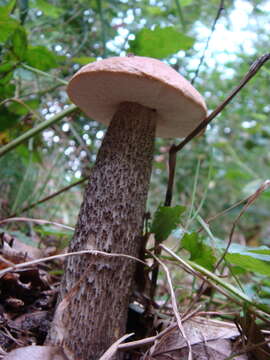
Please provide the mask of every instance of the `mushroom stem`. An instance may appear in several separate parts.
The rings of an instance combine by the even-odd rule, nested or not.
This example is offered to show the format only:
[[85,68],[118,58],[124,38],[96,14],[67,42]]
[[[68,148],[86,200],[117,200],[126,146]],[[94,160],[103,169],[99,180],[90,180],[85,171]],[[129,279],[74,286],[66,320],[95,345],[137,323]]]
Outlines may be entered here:
[[[156,111],[135,103],[128,102],[120,104],[110,124],[98,154],[96,163],[92,171],[89,183],[85,192],[74,236],[68,251],[75,251],[83,249],[96,249],[108,252],[123,253],[138,257],[142,240],[143,220],[151,172],[156,124]],[[136,265],[134,261],[123,258],[112,258],[90,255],[68,257],[65,266],[65,271],[61,285],[59,302],[65,297],[69,301],[63,312],[60,325],[55,319],[49,342],[56,344],[61,340],[63,346],[74,354],[75,359],[85,360],[96,359],[114,342],[125,333],[128,306],[132,289],[134,274]],[[80,284],[74,295],[72,290],[76,284]]]

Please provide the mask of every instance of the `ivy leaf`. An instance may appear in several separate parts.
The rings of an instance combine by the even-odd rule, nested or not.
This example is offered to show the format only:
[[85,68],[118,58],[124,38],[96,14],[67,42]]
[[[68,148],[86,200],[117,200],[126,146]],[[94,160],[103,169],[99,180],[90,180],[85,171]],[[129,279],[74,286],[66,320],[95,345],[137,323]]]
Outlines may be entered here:
[[151,227],[150,232],[155,234],[155,237],[156,241],[161,242],[167,239],[171,232],[176,228],[179,223],[180,219],[180,215],[185,211],[185,207],[181,206],[169,207],[163,206],[159,206],[157,210],[154,215],[154,219]]
[[190,260],[206,268],[206,269],[213,270],[216,259],[214,255],[213,256],[213,251],[211,247],[204,243],[203,239],[196,233],[191,233],[189,234],[185,234],[182,239],[181,242],[182,247],[187,250],[190,254]]
[[163,28],[157,27],[153,30],[144,28],[137,33],[135,39],[129,41],[130,51],[136,55],[153,57],[159,59],[168,57],[170,55],[174,54],[180,50],[186,50],[192,47],[194,42],[194,38],[188,36],[178,31],[173,27],[167,27]]
[[28,48],[25,59],[27,64],[35,68],[45,71],[49,70],[58,66],[57,59],[57,55],[56,55],[45,47],[43,46],[33,46]]
[[22,27],[20,26],[16,28],[12,35],[12,48],[13,52],[18,59],[22,61],[23,60],[24,60],[26,53],[28,44],[27,43],[27,37],[25,29]]

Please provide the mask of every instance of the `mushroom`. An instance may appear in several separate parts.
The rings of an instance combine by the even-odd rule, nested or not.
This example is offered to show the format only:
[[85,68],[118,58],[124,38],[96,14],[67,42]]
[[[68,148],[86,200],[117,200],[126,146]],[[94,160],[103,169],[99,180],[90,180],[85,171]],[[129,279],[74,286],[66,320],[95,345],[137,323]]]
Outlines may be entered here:
[[[175,137],[183,137],[193,130],[206,116],[206,106],[202,97],[191,84],[169,66],[158,60],[145,57],[131,56],[133,57],[114,57],[88,64],[76,73],[71,80],[68,87],[68,93],[72,101],[89,117],[109,126],[104,138],[91,174],[79,215],[74,236],[69,247],[69,252],[85,249],[95,249],[110,253],[120,253],[138,257],[142,243],[143,221],[151,172],[155,136],[166,138]],[[119,257],[109,257],[98,255],[70,256],[65,264],[65,270],[60,289],[60,300],[69,299],[61,321],[61,345],[73,353],[75,358],[82,360],[96,359],[115,341],[125,333],[128,304],[132,290],[136,261]],[[59,344],[59,330],[55,321],[50,334],[50,343]]]

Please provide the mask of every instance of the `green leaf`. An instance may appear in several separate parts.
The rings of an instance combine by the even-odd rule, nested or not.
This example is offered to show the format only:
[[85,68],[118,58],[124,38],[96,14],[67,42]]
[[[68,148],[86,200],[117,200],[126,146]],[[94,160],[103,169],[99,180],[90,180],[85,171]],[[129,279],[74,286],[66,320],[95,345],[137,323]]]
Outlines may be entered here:
[[92,57],[74,57],[70,60],[72,60],[72,62],[82,65],[85,65],[92,62],[96,61],[96,58]]
[[187,250],[190,254],[190,260],[206,268],[206,269],[213,270],[216,259],[214,255],[213,256],[213,251],[211,247],[204,243],[203,239],[196,233],[191,233],[189,234],[185,234],[182,239],[181,242],[182,247]]
[[[16,102],[12,102],[10,106],[9,107],[9,111],[18,115],[25,115],[30,112],[29,111],[27,108],[20,103]],[[26,104],[32,109],[34,109],[38,107],[39,103],[40,102],[36,99],[30,99],[32,100],[25,101],[25,105]]]
[[8,5],[2,6],[0,7],[0,11],[1,17],[5,17],[9,16],[16,4],[16,0],[11,0],[6,4]]
[[160,7],[156,6],[148,6],[147,5],[146,10],[150,15],[155,16],[161,16],[163,14],[163,10]]
[[7,73],[14,69],[15,65],[15,62],[7,62],[0,65],[0,80],[1,78],[3,73]]
[[[1,100],[15,96],[14,95],[15,90],[15,86],[16,85],[8,83],[10,84],[2,85],[1,83],[0,90],[0,98]],[[1,113],[0,111],[0,115],[1,117]],[[1,123],[0,126],[1,128]]]
[[185,211],[185,207],[181,206],[169,207],[163,206],[159,206],[156,212],[155,211],[153,222],[151,227],[150,232],[155,234],[155,237],[156,241],[160,242],[167,239],[171,232],[176,228],[180,221],[180,215]]
[[16,29],[20,26],[18,21],[7,16],[3,16],[3,14],[1,14],[0,17],[0,43],[5,43],[15,30]]
[[11,79],[12,79],[13,75],[13,72],[7,72],[6,74],[4,73],[0,75],[0,85],[5,85],[9,84]]
[[36,230],[37,232],[43,236],[54,236],[61,237],[65,236],[70,237],[73,235],[73,231],[68,229],[60,228],[56,228],[52,226],[48,225],[39,225]]
[[270,263],[268,259],[268,262],[255,258],[254,257],[247,254],[231,253],[227,253],[226,258],[227,261],[240,267],[246,270],[265,275],[269,276],[270,274]]
[[194,1],[192,0],[178,0],[180,3],[181,7],[184,7],[189,5]]
[[25,54],[26,56],[27,46],[27,37],[26,32],[24,28],[20,26],[21,27],[17,27],[17,28],[12,35],[12,48],[13,52],[19,60],[24,60]]
[[194,39],[178,31],[173,27],[168,27],[162,28],[158,27],[153,30],[150,30],[145,28],[139,31],[136,35],[135,39],[129,41],[130,51],[136,55],[153,57],[159,59],[168,57],[170,55],[174,54],[180,50],[186,50],[192,47]]
[[57,55],[43,46],[32,46],[34,47],[29,47],[26,54],[26,59],[25,59],[27,64],[35,68],[45,71],[49,70],[58,66],[57,61]]
[[42,11],[45,15],[50,17],[52,18],[56,18],[60,16],[63,12],[63,9],[58,6],[56,6],[51,3],[47,1],[41,0],[36,0],[35,2],[38,9]]
[[15,125],[19,118],[17,115],[10,113],[6,107],[2,105],[0,108],[0,132],[13,127]]
[[262,247],[258,248],[254,248],[256,249],[250,248],[248,248],[248,252],[250,253],[257,254],[270,255],[270,249]]

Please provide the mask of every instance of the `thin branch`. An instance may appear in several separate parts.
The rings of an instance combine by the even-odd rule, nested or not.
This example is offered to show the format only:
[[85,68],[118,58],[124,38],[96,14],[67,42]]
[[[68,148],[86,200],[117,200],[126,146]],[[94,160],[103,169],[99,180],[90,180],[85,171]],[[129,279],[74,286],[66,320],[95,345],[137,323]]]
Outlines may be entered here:
[[36,91],[32,91],[28,93],[24,94],[21,95],[21,98],[26,98],[34,95],[37,96],[41,96],[45,94],[50,93],[50,94],[56,89],[61,86],[63,86],[62,84],[58,83],[59,84],[54,84],[54,85],[48,88],[42,89],[44,90]]
[[176,165],[176,161],[177,153],[175,150],[175,144],[173,144],[170,149],[169,152],[169,177],[168,179],[167,190],[164,205],[165,206],[170,206],[171,204],[172,195],[175,172]]
[[255,60],[247,73],[240,82],[240,83],[216,109],[203,121],[179,144],[175,146],[174,151],[177,152],[179,151],[189,142],[203,130],[204,130],[209,123],[225,108],[238,93],[257,73],[260,69],[270,58],[270,53],[268,53]]
[[39,75],[46,77],[48,77],[52,79],[57,81],[63,85],[67,86],[68,82],[54,75],[40,70],[36,68],[30,66],[26,64],[21,64],[21,65],[23,68],[36,74]]
[[23,101],[18,98],[14,98],[16,97],[12,98],[8,98],[0,102],[0,106],[1,106],[9,102],[14,102],[19,104],[27,110],[33,117],[37,118],[37,119],[42,121],[43,120],[39,113],[34,110],[28,105]]
[[212,26],[211,29],[208,39],[207,39],[205,47],[201,57],[200,60],[199,64],[197,68],[194,76],[192,80],[191,79],[191,84],[195,84],[194,83],[199,73],[200,69],[205,57],[211,39],[215,30],[216,25],[224,9],[224,0],[221,0],[220,3],[217,13]]
[[166,202],[167,206],[171,206],[174,179],[175,175],[175,163],[174,161],[175,153],[183,149],[186,144],[188,143],[203,130],[204,130],[209,123],[223,110],[240,91],[256,74],[260,69],[270,58],[270,53],[269,53],[262,56],[255,61],[251,66],[249,70],[240,82],[240,83],[215,110],[198,125],[182,142],[177,145],[173,144],[169,152],[169,156],[172,160],[169,159],[169,164],[171,163],[173,164],[169,170],[170,177],[167,185],[166,198]]
[[182,9],[180,4],[180,0],[175,0],[175,3],[179,19],[181,23],[183,30],[185,31],[186,26],[184,18]]
[[46,220],[40,219],[29,218],[21,217],[12,217],[14,218],[10,218],[4,219],[0,221],[0,225],[2,224],[14,222],[31,222],[36,223],[40,225],[48,224],[56,226],[61,228],[65,228],[65,229],[74,231],[74,228],[63,224]]
[[38,259],[33,260],[11,266],[0,271],[0,278],[4,275],[9,272],[15,271],[22,268],[33,265],[38,264],[42,262],[46,262],[52,260],[59,259],[65,257],[71,256],[78,255],[90,254],[95,256],[100,255],[110,257],[117,257],[130,259],[141,263],[145,266],[149,267],[149,265],[145,262],[135,257],[126,254],[116,253],[107,253],[102,251],[96,250],[82,250],[80,251],[70,252],[68,253],[55,255]]

